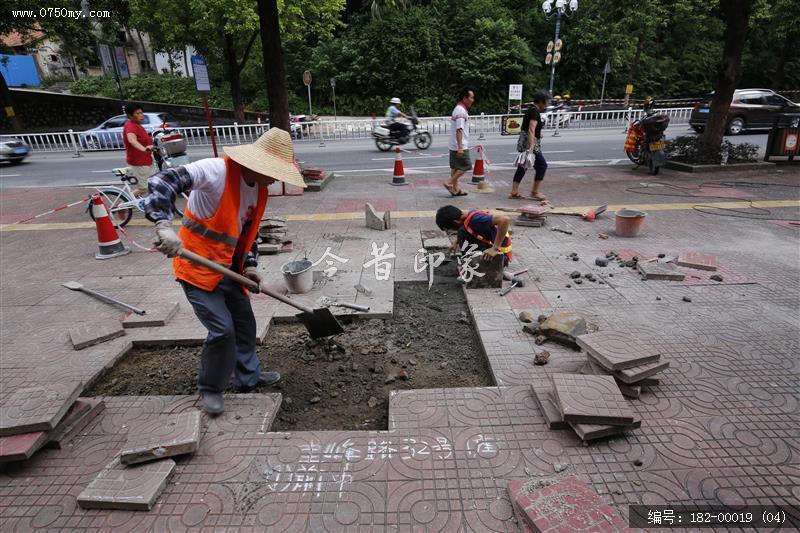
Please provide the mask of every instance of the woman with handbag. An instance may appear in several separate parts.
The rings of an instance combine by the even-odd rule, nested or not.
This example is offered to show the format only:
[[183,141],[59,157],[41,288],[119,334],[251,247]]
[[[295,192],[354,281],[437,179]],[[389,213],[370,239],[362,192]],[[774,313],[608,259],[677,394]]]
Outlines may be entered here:
[[538,191],[547,169],[547,163],[541,152],[540,143],[541,139],[542,121],[540,112],[546,109],[548,94],[540,92],[533,97],[533,106],[529,107],[524,116],[521,130],[517,144],[517,151],[520,152],[515,162],[517,168],[513,180],[512,188],[509,198],[514,199],[520,199],[525,198],[519,192],[519,187],[527,169],[534,168],[535,174],[531,197],[537,200],[546,200],[546,197]]

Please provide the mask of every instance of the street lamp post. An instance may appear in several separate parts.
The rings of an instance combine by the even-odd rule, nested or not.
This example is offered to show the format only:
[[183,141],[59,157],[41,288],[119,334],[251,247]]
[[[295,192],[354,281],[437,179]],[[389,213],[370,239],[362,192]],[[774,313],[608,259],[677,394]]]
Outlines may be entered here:
[[[578,8],[578,0],[552,0],[544,0],[542,7],[546,18],[549,20],[555,10],[556,17],[556,23],[554,43],[558,43],[559,39],[561,20],[562,16],[569,16],[570,12],[575,13]],[[551,64],[551,75],[549,89],[551,97],[554,95],[554,85],[556,65],[559,62],[554,58]]]

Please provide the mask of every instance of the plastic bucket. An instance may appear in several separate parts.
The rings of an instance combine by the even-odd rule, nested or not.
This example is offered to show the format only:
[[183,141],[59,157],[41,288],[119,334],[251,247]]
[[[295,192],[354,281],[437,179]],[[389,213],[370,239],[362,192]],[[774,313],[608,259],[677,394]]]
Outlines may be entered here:
[[309,292],[313,287],[313,279],[312,262],[307,259],[289,262],[282,265],[281,269],[287,288],[289,292],[297,294]]
[[634,237],[638,236],[644,223],[645,218],[647,214],[641,211],[623,209],[616,212],[616,234],[621,237]]

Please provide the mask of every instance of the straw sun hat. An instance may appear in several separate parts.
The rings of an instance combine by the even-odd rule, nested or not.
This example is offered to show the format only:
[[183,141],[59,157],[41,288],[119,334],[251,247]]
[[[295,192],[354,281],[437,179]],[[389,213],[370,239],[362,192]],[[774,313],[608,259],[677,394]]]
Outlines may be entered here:
[[291,137],[289,133],[279,128],[272,128],[258,138],[255,142],[251,144],[228,147],[224,147],[224,151],[232,160],[249,169],[282,182],[301,187],[306,186],[298,168],[295,163]]

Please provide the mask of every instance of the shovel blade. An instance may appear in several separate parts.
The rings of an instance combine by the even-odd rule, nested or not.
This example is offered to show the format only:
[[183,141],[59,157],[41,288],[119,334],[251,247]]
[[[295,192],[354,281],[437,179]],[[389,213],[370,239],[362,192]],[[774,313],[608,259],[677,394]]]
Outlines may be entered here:
[[315,339],[336,335],[345,331],[342,325],[329,309],[322,308],[320,309],[314,309],[313,313],[303,312],[296,315],[306,328],[310,336]]
[[82,289],[83,285],[77,282],[71,281],[63,283],[61,285],[71,290],[78,290]]

